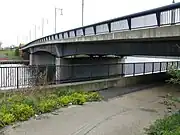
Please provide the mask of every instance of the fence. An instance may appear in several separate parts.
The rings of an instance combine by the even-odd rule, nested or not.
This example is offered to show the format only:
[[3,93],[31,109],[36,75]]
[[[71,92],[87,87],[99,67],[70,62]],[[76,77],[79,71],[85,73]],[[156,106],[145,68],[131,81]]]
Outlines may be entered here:
[[156,62],[134,63],[124,63],[106,64],[92,65],[94,64],[88,65],[65,65],[57,66],[53,65],[39,66],[33,66],[11,67],[0,67],[0,89],[10,89],[15,88],[30,87],[36,85],[41,85],[46,82],[48,84],[55,84],[71,82],[85,81],[89,80],[102,79],[116,77],[123,77],[134,76],[150,74],[165,72],[169,69],[169,67],[173,66],[178,69],[179,69],[180,65],[180,61],[174,61],[170,62]]

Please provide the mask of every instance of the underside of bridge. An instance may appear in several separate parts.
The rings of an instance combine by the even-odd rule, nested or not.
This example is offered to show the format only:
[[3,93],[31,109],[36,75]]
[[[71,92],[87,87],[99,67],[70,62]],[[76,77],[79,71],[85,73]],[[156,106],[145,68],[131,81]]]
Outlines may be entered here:
[[134,41],[113,41],[93,42],[88,42],[74,43],[59,45],[57,45],[58,49],[59,51],[60,49],[60,54],[62,57],[70,55],[77,55],[81,54],[94,55],[118,55],[122,56],[137,55],[157,56],[179,56],[180,54],[180,40],[168,40],[170,41],[164,40],[159,41],[157,40],[150,40],[146,39],[148,40]]
[[[55,65],[57,66],[55,70],[54,75],[56,75],[56,80],[66,80],[74,78],[81,78],[89,76],[91,77],[96,76],[102,76],[108,73],[111,75],[118,75],[122,74],[122,67],[119,63],[124,62],[124,56],[136,55],[151,56],[180,56],[180,40],[169,40],[160,38],[162,40],[155,39],[151,40],[147,39],[139,40],[115,40],[113,41],[83,42],[66,43],[60,44],[49,44],[41,46],[37,46],[29,49],[30,55],[30,65]],[[110,68],[106,65],[101,64],[112,64]],[[87,66],[80,66],[83,64],[87,64]],[[71,65],[77,65],[74,67]]]
[[40,46],[38,46],[31,48],[31,53],[41,52],[42,51],[47,52],[58,57],[62,57],[78,55],[87,55],[91,56],[96,55],[102,56],[107,55],[126,56],[137,55],[158,56],[179,56],[180,54],[180,40],[170,40],[172,39],[166,40],[159,40],[155,39],[153,40],[146,39],[142,40],[134,40],[122,41],[116,40],[112,41],[84,42],[65,43],[61,44],[51,44]]
[[30,65],[49,65],[50,67],[54,67],[51,65],[56,65],[55,69],[52,71],[56,71],[50,74],[56,76],[56,80],[61,82],[64,81],[74,79],[88,78],[86,77],[92,78],[99,77],[103,77],[107,76],[107,73],[110,76],[116,76],[122,74],[122,65],[118,64],[124,61],[124,58],[117,56],[119,57],[114,57],[98,55],[93,55],[87,56],[83,55],[79,56],[62,57],[58,57],[47,52],[45,52],[41,51],[43,52],[38,52],[31,54],[30,55]]

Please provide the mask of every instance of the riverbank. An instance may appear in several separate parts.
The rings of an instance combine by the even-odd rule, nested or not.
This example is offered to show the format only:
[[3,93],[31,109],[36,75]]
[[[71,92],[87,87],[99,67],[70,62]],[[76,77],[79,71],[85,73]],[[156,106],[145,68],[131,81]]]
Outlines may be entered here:
[[[124,95],[122,95],[118,92],[124,89],[118,87],[100,92],[100,93],[106,100],[96,103],[87,103],[82,106],[71,106],[67,108],[60,109],[53,113],[43,115],[37,119],[32,119],[29,121],[24,122],[12,127],[9,127],[5,130],[4,135],[51,135],[49,134],[56,135],[94,135],[98,134],[109,135],[120,135],[118,134],[127,135],[144,135],[144,127],[147,127],[158,118],[161,118],[165,115],[166,107],[160,102],[164,99],[160,98],[170,93],[175,96],[180,96],[179,89],[170,85],[165,85],[163,86],[158,86],[140,91]],[[114,94],[113,96],[109,97],[110,94]]]
[[16,50],[12,50],[8,49],[10,50],[0,50],[0,60],[21,60],[23,59],[19,56],[16,56],[15,51]]

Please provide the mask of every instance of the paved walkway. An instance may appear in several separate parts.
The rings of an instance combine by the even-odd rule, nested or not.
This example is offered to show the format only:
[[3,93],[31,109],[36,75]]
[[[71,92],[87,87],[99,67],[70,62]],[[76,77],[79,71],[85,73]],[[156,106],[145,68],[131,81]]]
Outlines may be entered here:
[[[64,108],[59,110],[54,114],[47,114],[39,120],[33,119],[23,123],[18,126],[14,128],[8,128],[4,134],[7,135],[140,135],[144,134],[143,128],[148,126],[151,122],[158,118],[162,117],[164,114],[165,106],[159,103],[161,99],[159,96],[163,96],[167,94],[168,90],[172,92],[172,88],[169,88],[169,86],[157,86],[157,87],[146,89],[145,90],[132,93],[121,96],[118,97],[123,89],[119,88],[114,88],[101,92],[102,95],[104,95],[106,100],[101,102],[95,103],[88,103],[82,106],[72,106],[68,108]],[[176,96],[178,94],[175,92]]]

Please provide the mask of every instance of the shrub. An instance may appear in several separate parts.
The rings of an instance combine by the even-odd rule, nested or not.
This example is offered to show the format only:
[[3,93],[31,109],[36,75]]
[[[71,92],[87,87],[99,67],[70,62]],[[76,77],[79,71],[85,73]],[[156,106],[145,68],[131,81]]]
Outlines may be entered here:
[[38,99],[36,98],[31,97],[27,96],[25,97],[24,98],[21,103],[31,106],[34,108],[37,108]]
[[53,110],[58,108],[58,104],[57,100],[49,99],[43,99],[43,101],[42,99],[38,105],[38,111],[41,113],[45,113],[53,111]]
[[31,106],[24,104],[14,104],[11,109],[10,112],[14,115],[16,120],[20,121],[24,121],[27,120],[35,114],[34,110],[33,110],[32,106]]
[[59,96],[58,97],[71,95],[73,92],[73,90],[61,90],[57,89],[55,93],[55,95]]
[[100,101],[102,99],[100,95],[96,92],[92,92],[92,93],[87,94],[87,101],[91,102],[94,101]]
[[170,83],[175,84],[180,84],[180,70],[178,70],[172,67],[173,68],[171,68],[168,70],[168,74],[172,77],[168,80],[166,80]]
[[72,100],[70,96],[63,96],[59,98],[58,101],[61,106],[68,106],[69,102],[70,104]]
[[19,56],[20,55],[19,48],[16,48],[14,52],[15,57],[16,56]]
[[150,128],[145,129],[147,134],[150,135],[171,135],[171,133],[178,132],[180,132],[180,128],[179,130],[180,124],[180,114],[174,114],[174,115],[163,118],[165,119],[160,119],[156,120],[154,124],[149,127]]
[[51,94],[47,96],[44,98],[53,99],[57,99],[59,97],[55,94]]
[[77,93],[75,93],[71,95],[71,103],[77,105],[83,105],[86,101],[86,96],[83,94]]
[[7,102],[16,103],[21,103],[25,98],[25,96],[19,95],[12,95],[11,97],[7,98]]
[[13,123],[13,122],[20,121],[24,121],[35,115],[35,113],[38,114],[50,112],[60,107],[61,106],[68,106],[69,104],[70,103],[78,105],[82,105],[87,101],[98,101],[102,98],[96,92],[90,93],[81,91],[65,90],[58,90],[52,94],[49,94],[45,96],[41,94],[42,95],[32,95],[26,96],[22,94],[11,95],[10,97],[1,96],[3,98],[0,103],[0,128]]
[[10,113],[4,113],[0,112],[0,127],[3,127],[5,125],[9,125],[13,123],[14,121],[15,123],[15,119],[16,120],[14,115]]
[[8,113],[12,107],[12,104],[1,103],[3,104],[0,105],[0,112],[6,114],[4,113]]

